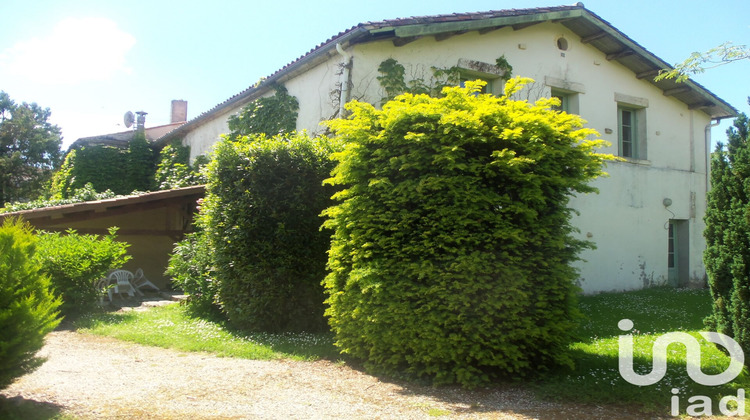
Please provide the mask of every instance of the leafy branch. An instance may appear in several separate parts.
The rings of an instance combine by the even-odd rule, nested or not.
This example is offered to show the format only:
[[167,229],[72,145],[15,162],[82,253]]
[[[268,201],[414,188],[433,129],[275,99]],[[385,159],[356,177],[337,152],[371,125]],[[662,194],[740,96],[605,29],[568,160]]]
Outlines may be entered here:
[[683,82],[689,79],[689,75],[702,73],[706,70],[750,58],[750,49],[745,45],[737,45],[731,42],[726,42],[705,52],[694,52],[684,61],[678,64],[671,70],[663,69],[653,80],[658,81],[666,79],[676,79],[677,82]]

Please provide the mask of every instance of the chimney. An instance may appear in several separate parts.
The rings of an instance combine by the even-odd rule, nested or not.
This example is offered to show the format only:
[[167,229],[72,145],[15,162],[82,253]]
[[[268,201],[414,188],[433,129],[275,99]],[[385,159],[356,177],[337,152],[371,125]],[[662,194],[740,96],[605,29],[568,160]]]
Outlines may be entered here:
[[147,112],[143,111],[140,111],[136,112],[137,117],[136,126],[136,131],[142,133],[144,132],[145,128],[145,121],[147,113]]
[[187,120],[187,101],[183,100],[172,100],[171,105],[171,123],[186,122]]

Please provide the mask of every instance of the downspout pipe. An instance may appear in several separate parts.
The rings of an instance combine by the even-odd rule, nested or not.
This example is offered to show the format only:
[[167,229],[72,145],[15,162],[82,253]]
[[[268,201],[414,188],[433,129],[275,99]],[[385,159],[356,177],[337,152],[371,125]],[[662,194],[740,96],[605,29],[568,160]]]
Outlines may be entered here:
[[716,118],[715,122],[711,122],[705,126],[704,131],[706,158],[705,156],[706,179],[705,188],[707,193],[710,189],[710,185],[711,173],[710,167],[711,157],[711,129],[719,125],[721,120]]
[[340,43],[336,43],[336,51],[343,57],[344,62],[341,80],[341,87],[339,103],[339,118],[343,118],[345,111],[345,105],[349,98],[350,73],[352,58],[353,57],[344,50]]

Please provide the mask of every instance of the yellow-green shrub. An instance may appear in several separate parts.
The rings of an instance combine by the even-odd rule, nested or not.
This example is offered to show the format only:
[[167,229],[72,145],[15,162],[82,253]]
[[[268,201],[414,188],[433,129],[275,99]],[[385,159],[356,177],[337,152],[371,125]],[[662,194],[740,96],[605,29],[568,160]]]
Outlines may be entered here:
[[[346,142],[346,150],[335,155],[339,163],[330,182],[343,188],[336,196],[341,203],[327,210],[326,226],[334,230],[326,282],[329,321],[342,351],[365,361],[375,372],[401,372],[433,378],[436,383],[480,384],[500,377],[518,377],[552,366],[572,363],[566,349],[574,323],[575,270],[570,266],[586,243],[573,237],[568,200],[573,193],[594,191],[587,182],[601,174],[604,156],[594,152],[604,142],[592,139],[597,133],[583,127],[581,118],[551,110],[554,99],[544,99],[534,104],[479,93],[480,81],[465,88],[446,88],[441,99],[404,93],[378,110],[369,104],[354,102],[348,105],[352,117],[330,123],[334,132]],[[508,96],[518,89],[525,80],[513,79],[505,86]]]

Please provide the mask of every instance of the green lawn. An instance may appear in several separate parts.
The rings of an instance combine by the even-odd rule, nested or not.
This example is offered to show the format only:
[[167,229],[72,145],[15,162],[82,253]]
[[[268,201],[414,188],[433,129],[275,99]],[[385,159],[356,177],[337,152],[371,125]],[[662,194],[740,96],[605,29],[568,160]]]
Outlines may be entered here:
[[[702,368],[705,373],[721,373],[730,360],[711,343],[707,343],[698,333],[703,330],[703,318],[710,312],[711,302],[707,290],[681,290],[655,288],[635,292],[580,297],[580,307],[584,317],[577,332],[577,340],[569,346],[577,363],[574,371],[544,372],[532,386],[544,398],[577,402],[633,405],[664,414],[669,414],[673,388],[679,389],[679,407],[684,414],[690,396],[703,395],[712,398],[714,414],[718,414],[718,402],[722,396],[736,395],[739,388],[750,389],[750,377],[745,371],[730,384],[716,387],[705,387],[693,382],[686,372],[684,346],[675,345],[669,347],[667,375],[652,386],[641,387],[630,384],[620,377],[618,366],[618,336],[623,333],[617,325],[622,318],[633,320],[635,370],[644,374],[651,370],[651,348],[658,335],[673,331],[686,332],[698,338],[702,346]],[[221,356],[257,359],[292,358],[297,360],[339,359],[331,334],[243,334],[232,331],[222,324],[190,316],[183,306],[171,305],[140,312],[98,314],[78,320],[76,325],[81,331],[149,345],[178,349],[184,351],[207,351]]]
[[603,294],[581,298],[580,307],[585,317],[578,330],[579,339],[570,346],[576,360],[576,369],[571,372],[560,372],[546,376],[535,385],[541,395],[548,398],[586,402],[637,405],[647,410],[668,414],[671,408],[672,389],[678,389],[680,411],[684,413],[690,397],[697,395],[707,396],[713,400],[713,413],[718,414],[719,400],[726,395],[736,395],[739,388],[750,389],[750,379],[746,370],[732,382],[724,386],[706,387],[695,383],[687,374],[685,367],[685,347],[678,344],[669,346],[666,376],[656,384],[642,387],[630,384],[620,376],[618,366],[618,336],[625,333],[618,328],[618,321],[624,318],[633,320],[634,350],[634,363],[636,372],[647,373],[651,371],[651,349],[656,338],[665,332],[680,331],[693,335],[701,343],[702,369],[705,374],[722,373],[729,363],[729,358],[712,344],[707,342],[698,333],[705,330],[702,319],[711,312],[711,300],[707,290],[678,290],[666,288],[655,288],[636,292]]
[[42,403],[32,400],[28,400],[21,398],[14,398],[10,399],[0,396],[0,419],[7,420],[76,420],[75,416],[68,414],[62,414],[63,407],[48,403]]
[[233,357],[262,360],[284,358],[299,360],[314,360],[322,358],[337,358],[338,353],[332,342],[332,334],[320,334],[298,333],[294,334],[242,333],[233,331],[220,322],[212,321],[191,316],[185,307],[175,304],[137,312],[95,314],[84,317],[75,322],[75,327],[80,331],[148,345],[187,351],[201,351],[210,352],[222,357]]

